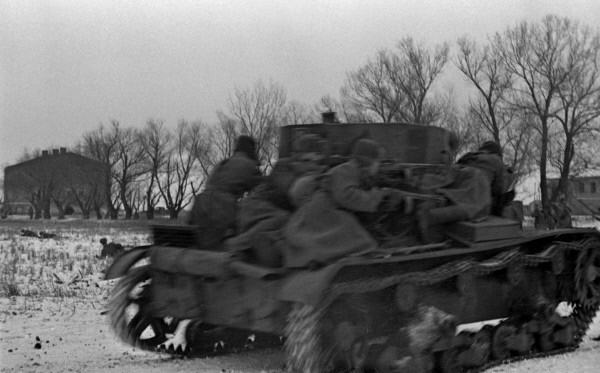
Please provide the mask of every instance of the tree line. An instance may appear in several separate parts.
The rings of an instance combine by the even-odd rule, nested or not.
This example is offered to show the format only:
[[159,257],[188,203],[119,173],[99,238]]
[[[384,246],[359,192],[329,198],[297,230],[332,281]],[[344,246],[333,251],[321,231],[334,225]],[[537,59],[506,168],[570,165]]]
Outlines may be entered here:
[[[456,156],[490,138],[502,146],[504,159],[513,169],[519,180],[538,170],[542,206],[546,209],[562,193],[567,194],[567,180],[590,168],[600,168],[599,146],[600,121],[600,36],[597,30],[565,17],[549,15],[538,22],[524,21],[488,36],[484,42],[465,36],[452,43],[442,43],[429,48],[410,37],[401,38],[393,48],[383,48],[361,66],[348,72],[337,97],[327,96],[310,105],[287,99],[286,90],[278,83],[257,81],[251,88],[237,90],[229,97],[226,111],[217,111],[218,123],[208,125],[200,121],[190,122],[182,119],[173,127],[158,119],[149,119],[143,128],[124,127],[116,119],[86,134],[76,148],[78,152],[108,165],[111,171],[106,183],[104,202],[109,217],[115,219],[120,209],[129,220],[142,210],[152,219],[157,206],[163,204],[173,219],[192,202],[193,195],[201,190],[212,168],[231,154],[237,136],[244,134],[256,138],[262,167],[267,171],[276,160],[279,126],[317,122],[324,111],[336,111],[341,122],[401,122],[444,127],[457,133],[460,141]],[[451,64],[455,66],[470,89],[468,103],[458,103],[455,88],[440,90],[439,83]],[[548,187],[548,173],[557,174],[559,181],[552,191]]]

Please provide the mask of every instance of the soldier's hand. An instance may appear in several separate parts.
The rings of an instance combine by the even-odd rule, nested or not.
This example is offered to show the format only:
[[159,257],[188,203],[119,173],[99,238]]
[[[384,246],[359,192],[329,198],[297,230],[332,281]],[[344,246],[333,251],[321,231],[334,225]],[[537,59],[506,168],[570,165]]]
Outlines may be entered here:
[[400,208],[403,200],[402,193],[398,190],[390,188],[383,188],[384,198],[380,206],[380,210],[388,212],[390,211],[394,211]]

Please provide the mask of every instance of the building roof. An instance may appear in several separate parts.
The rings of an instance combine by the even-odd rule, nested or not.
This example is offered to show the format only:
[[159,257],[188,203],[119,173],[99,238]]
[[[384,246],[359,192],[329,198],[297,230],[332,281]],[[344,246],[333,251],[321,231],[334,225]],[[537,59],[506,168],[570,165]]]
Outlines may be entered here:
[[106,166],[104,163],[95,160],[81,155],[76,153],[68,152],[64,152],[62,153],[54,154],[50,153],[42,155],[32,159],[19,163],[5,167],[5,171],[11,171],[15,169],[32,165],[43,162],[49,160],[61,158],[62,159],[75,159],[82,160],[89,163],[96,163],[102,167]]

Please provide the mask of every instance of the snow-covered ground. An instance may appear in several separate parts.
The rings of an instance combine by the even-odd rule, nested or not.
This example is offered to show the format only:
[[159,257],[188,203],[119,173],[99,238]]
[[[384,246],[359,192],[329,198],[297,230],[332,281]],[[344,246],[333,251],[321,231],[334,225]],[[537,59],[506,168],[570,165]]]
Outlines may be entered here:
[[[104,237],[127,246],[146,244],[150,240],[144,224],[129,224],[122,222],[56,222],[0,221],[0,372],[198,372],[205,373],[244,372],[248,373],[271,372],[282,372],[284,358],[281,350],[271,349],[203,359],[181,359],[159,354],[136,350],[119,342],[110,330],[104,312],[111,283],[102,280],[102,272],[109,262],[96,258],[100,251],[99,239]],[[489,372],[600,372],[600,343],[590,339],[600,335],[600,317],[596,317],[586,337],[578,350],[568,354],[508,364],[490,369]],[[19,236],[20,229],[29,229],[35,232],[44,231],[57,234],[57,238],[45,239]],[[593,220],[577,219],[577,226],[595,226],[600,228],[600,223]]]

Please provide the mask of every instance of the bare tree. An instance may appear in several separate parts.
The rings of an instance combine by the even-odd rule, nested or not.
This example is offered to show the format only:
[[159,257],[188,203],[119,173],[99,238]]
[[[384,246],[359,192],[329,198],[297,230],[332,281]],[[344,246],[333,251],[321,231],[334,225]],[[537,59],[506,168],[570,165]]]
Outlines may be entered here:
[[34,218],[38,219],[42,218],[47,219],[51,219],[50,210],[52,194],[55,187],[55,173],[47,167],[43,167],[38,161],[25,170],[21,168],[13,169],[8,172],[6,176],[8,184],[6,186],[7,190],[12,191],[17,194],[16,200],[25,199],[29,202],[34,211]]
[[[82,218],[86,220],[90,218],[91,211],[96,209],[96,218],[101,220],[102,216],[100,210],[100,206],[104,205],[106,194],[103,190],[104,184],[102,173],[99,169],[91,170],[84,170],[76,167],[74,176],[71,180],[69,187],[72,196],[82,212]],[[111,171],[107,169],[105,173],[109,173]]]
[[21,163],[41,156],[42,155],[42,151],[38,148],[36,148],[30,151],[26,146],[23,150],[22,155],[17,159],[17,163]]
[[470,111],[478,118],[481,125],[499,145],[503,143],[500,134],[510,123],[509,110],[503,110],[507,103],[506,98],[513,83],[511,74],[502,62],[501,55],[490,46],[479,47],[475,41],[464,38],[458,40],[459,51],[456,63],[458,68],[478,92],[477,98],[470,103]]
[[257,144],[259,162],[266,168],[270,168],[276,156],[278,141],[278,129],[282,125],[286,104],[286,94],[284,89],[279,85],[272,82],[267,86],[261,81],[257,81],[251,89],[241,90],[237,90],[229,98],[228,104],[229,114],[220,114],[220,118],[224,116],[235,121],[240,134],[252,136],[255,140]]
[[117,162],[114,167],[113,174],[113,178],[118,187],[118,194],[125,213],[125,219],[132,219],[133,210],[131,205],[132,201],[127,198],[132,195],[130,190],[131,186],[135,182],[148,171],[148,163],[145,158],[147,154],[143,145],[142,134],[138,131],[132,128],[127,128],[120,131],[120,135],[117,140],[116,152]]
[[309,109],[306,105],[296,101],[289,101],[285,109],[282,124],[283,125],[303,124],[314,123],[318,121],[318,117],[313,110]]
[[512,105],[510,100],[514,84],[513,73],[507,68],[499,51],[492,43],[480,47],[475,41],[462,37],[458,42],[459,51],[456,60],[456,65],[471,85],[475,88],[476,98],[471,100],[469,104],[469,113],[470,135],[477,145],[491,138],[499,144],[503,150],[504,160],[510,165],[517,176],[517,181],[522,175],[530,173],[529,149],[532,138],[529,123],[526,119],[528,115]]
[[145,203],[146,195],[145,197],[146,186],[144,185],[147,180],[138,180],[133,182],[128,189],[127,196],[127,200],[129,201],[132,212],[132,219],[139,219],[139,213],[140,207]]
[[[119,162],[118,151],[118,147],[121,131],[119,122],[115,120],[111,120],[111,124],[108,130],[101,124],[98,129],[84,135],[82,147],[83,153],[93,159],[106,164],[111,171],[105,178],[104,183],[105,185],[103,189],[106,194],[104,199],[107,209],[107,215],[112,219],[117,219],[119,202],[119,189],[114,187],[113,176],[116,164]],[[100,206],[96,206],[95,209],[98,214]]]
[[436,119],[431,125],[447,129],[455,134],[458,138],[459,142],[456,149],[454,151],[453,158],[460,154],[465,153],[465,149],[467,148],[473,143],[472,138],[472,128],[468,125],[469,121],[464,119],[464,114],[456,103],[455,98],[456,96],[451,88],[449,90],[438,95],[435,99],[439,114]]
[[566,78],[558,87],[558,101],[559,109],[552,117],[557,120],[562,134],[562,139],[552,143],[560,145],[561,153],[557,158],[555,163],[560,175],[558,183],[552,194],[551,199],[555,200],[560,194],[567,193],[568,180],[580,144],[595,133],[600,132],[600,123],[598,119],[600,115],[600,35],[589,27],[580,25],[567,19],[556,19],[552,22],[561,22],[565,24],[566,44],[564,51],[557,61],[557,69],[568,71]]
[[171,219],[177,219],[178,215],[185,207],[191,203],[193,197],[203,184],[204,178],[195,176],[194,173],[197,159],[196,155],[198,147],[203,146],[207,138],[202,128],[200,123],[190,124],[183,120],[180,121],[170,142],[162,174],[158,178],[158,186],[162,197],[169,212]]
[[567,45],[569,25],[569,21],[552,16],[548,16],[539,24],[535,24],[524,21],[515,27],[495,35],[494,42],[505,63],[508,70],[516,78],[513,93],[512,104],[519,110],[536,118],[533,127],[539,136],[540,144],[539,160],[540,180],[540,189],[543,208],[549,210],[547,174],[549,132],[551,119],[556,113],[557,108],[556,100],[560,86],[565,82],[568,77],[569,72],[562,67],[560,61]]
[[218,112],[219,121],[216,127],[211,128],[210,132],[212,148],[207,149],[207,153],[203,156],[198,155],[200,159],[205,159],[202,165],[206,176],[208,176],[208,169],[224,159],[229,157],[233,154],[237,137],[241,134],[241,130],[236,119],[227,115],[222,112]]
[[437,113],[435,106],[430,104],[427,100],[428,95],[436,79],[441,73],[448,60],[449,47],[447,43],[436,45],[433,51],[429,51],[422,45],[416,44],[410,36],[400,40],[397,44],[397,53],[393,54],[387,64],[387,68],[392,81],[401,90],[405,102],[398,115],[397,121],[421,124],[428,124],[435,120]]
[[143,184],[145,191],[144,199],[146,207],[146,216],[148,220],[154,219],[154,212],[157,205],[160,200],[161,195],[157,185],[158,177],[162,172],[168,157],[168,151],[167,147],[171,140],[171,132],[165,127],[163,122],[150,119],[147,122],[141,137],[141,143],[145,156],[146,168],[149,172]]
[[345,106],[352,107],[353,117],[359,117],[361,122],[382,122],[386,123],[391,122],[400,115],[400,111],[405,104],[404,100],[405,98],[402,88],[394,79],[394,72],[390,68],[393,64],[394,56],[385,50],[380,50],[374,60],[370,60],[363,66],[354,71],[347,74],[346,81],[340,92],[341,99]]

